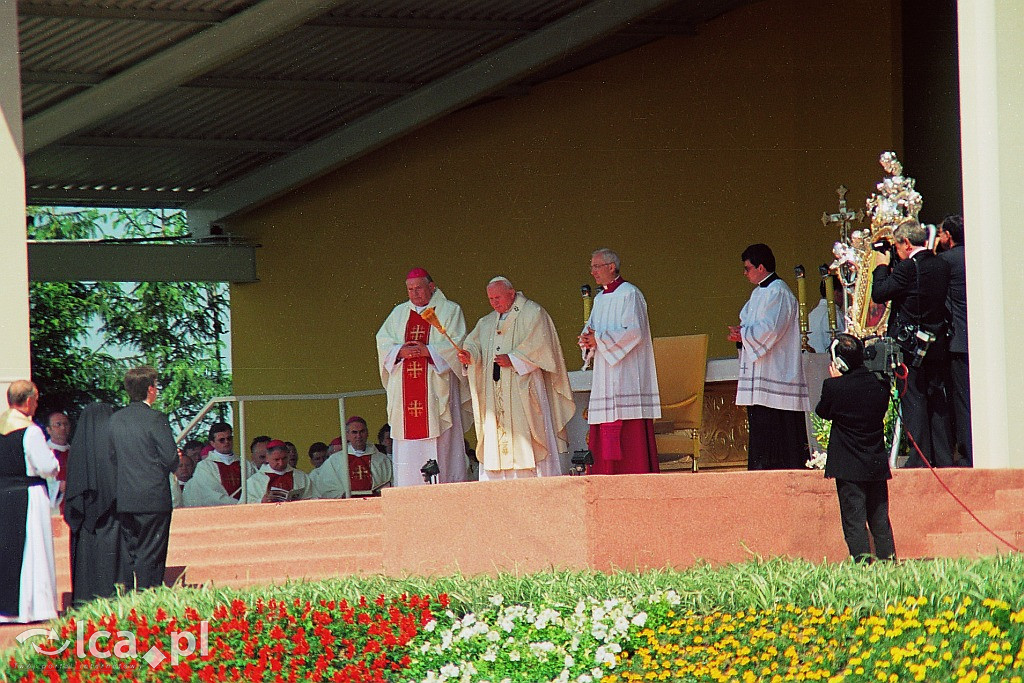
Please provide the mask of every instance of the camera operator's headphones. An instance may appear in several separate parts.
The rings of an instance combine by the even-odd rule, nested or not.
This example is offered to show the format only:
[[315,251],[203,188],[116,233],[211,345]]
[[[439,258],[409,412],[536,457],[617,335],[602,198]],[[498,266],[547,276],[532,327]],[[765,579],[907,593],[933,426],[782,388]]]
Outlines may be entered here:
[[[832,361],[838,370],[844,375],[854,369],[863,365],[865,352],[864,345],[860,339],[852,335],[840,332],[832,342],[829,348],[829,353]],[[841,348],[840,343],[842,338],[851,339],[854,344],[854,348]]]

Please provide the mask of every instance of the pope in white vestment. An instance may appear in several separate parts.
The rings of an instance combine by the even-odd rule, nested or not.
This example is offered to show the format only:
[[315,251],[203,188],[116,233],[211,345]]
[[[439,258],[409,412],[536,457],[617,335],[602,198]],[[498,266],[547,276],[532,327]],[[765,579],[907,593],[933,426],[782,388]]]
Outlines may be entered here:
[[0,415],[0,537],[6,550],[0,562],[0,623],[45,621],[57,617],[57,598],[50,501],[44,478],[56,476],[59,470],[58,461],[46,444],[46,439],[41,429],[31,421],[38,401],[38,391],[32,383],[24,380],[16,380],[8,390],[8,402],[13,407]]
[[480,481],[541,476],[563,475],[559,454],[569,451],[566,426],[576,411],[558,337],[552,319],[540,305],[528,299],[505,278],[495,278],[488,284],[487,294],[494,311],[481,319],[466,339],[460,358],[469,376],[477,438],[477,458],[480,462],[479,477]]
[[420,315],[427,307],[432,309],[454,343],[461,343],[467,332],[464,317],[459,305],[447,299],[425,270],[418,268],[410,272],[406,281],[409,300],[395,307],[376,335],[381,381],[387,392],[387,409],[393,442],[394,486],[406,486],[424,484],[420,470],[429,459],[436,460],[440,471],[438,483],[466,481],[467,465],[464,442],[463,411],[468,410],[469,398],[455,348],[438,330],[425,322]]
[[587,419],[590,425],[589,446],[594,458],[591,474],[618,474],[659,472],[659,467],[652,421],[661,417],[660,398],[646,301],[639,289],[619,276],[619,256],[606,248],[592,254],[591,271],[595,281],[604,288],[595,298],[592,311],[580,339],[580,345],[593,355],[593,379]]
[[740,313],[740,326],[730,326],[730,339],[739,345],[739,373],[736,406],[748,406],[749,439],[748,452],[748,470],[802,468],[809,456],[804,414],[810,410],[809,397],[802,363],[798,302],[786,284],[775,272],[775,259],[768,245],[758,244],[748,247],[743,256],[746,276],[751,283],[757,285]]

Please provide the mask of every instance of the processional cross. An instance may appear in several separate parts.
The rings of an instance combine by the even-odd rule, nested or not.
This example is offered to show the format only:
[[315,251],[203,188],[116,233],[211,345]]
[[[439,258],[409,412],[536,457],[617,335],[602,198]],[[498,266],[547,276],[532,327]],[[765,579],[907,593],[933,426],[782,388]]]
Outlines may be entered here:
[[821,220],[821,221],[826,228],[831,224],[839,224],[841,235],[841,241],[848,244],[850,235],[850,225],[854,220],[863,221],[865,214],[862,208],[856,212],[850,211],[847,206],[846,195],[849,189],[844,185],[840,185],[836,192],[839,197],[839,210],[835,213],[830,214],[824,211]]

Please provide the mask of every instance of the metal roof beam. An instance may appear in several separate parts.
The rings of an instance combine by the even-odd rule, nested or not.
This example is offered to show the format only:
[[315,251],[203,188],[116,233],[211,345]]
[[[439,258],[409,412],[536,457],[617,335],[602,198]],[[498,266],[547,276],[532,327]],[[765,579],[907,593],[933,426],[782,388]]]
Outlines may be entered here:
[[[200,77],[182,84],[177,87],[253,90],[347,92],[375,95],[405,95],[419,87],[419,84],[365,81],[348,81],[281,79]],[[22,83],[28,85],[37,84],[75,86],[93,86],[103,82],[107,76],[98,74],[51,71],[23,71]]]
[[337,168],[451,112],[480,99],[509,84],[664,7],[676,0],[597,0],[524,38],[502,47],[471,64],[416,91],[333,133],[215,191],[189,206],[189,221],[195,234],[202,234],[211,223],[268,201]]
[[166,138],[76,136],[56,144],[61,147],[89,147],[198,150],[251,152],[260,153],[282,153],[291,151],[299,147],[301,143],[286,141],[241,139]]
[[60,241],[41,241],[28,243],[29,280],[33,282],[169,282],[178,281],[201,282],[257,282],[255,246],[242,244],[130,244]]
[[263,0],[251,7],[135,65],[91,88],[29,118],[25,123],[24,134],[26,155],[52,143],[126,112],[171,90],[272,40],[336,6],[340,0]]
[[185,190],[141,188],[123,184],[91,187],[84,187],[79,185],[67,186],[30,182],[26,189],[28,205],[51,206],[76,206],[150,208],[183,208],[205,194],[202,190]]
[[[491,20],[477,19],[435,19],[415,17],[364,16],[358,17],[327,15],[309,21],[308,25],[347,28],[487,32],[507,34],[526,33],[541,29],[547,24],[542,21]],[[115,8],[84,6],[73,7],[20,0],[18,7],[19,15],[44,17],[166,23],[217,24],[230,18],[232,13],[209,10],[171,10],[147,8]],[[638,23],[624,29],[626,33],[652,35],[691,35],[695,29],[690,23],[650,21]]]

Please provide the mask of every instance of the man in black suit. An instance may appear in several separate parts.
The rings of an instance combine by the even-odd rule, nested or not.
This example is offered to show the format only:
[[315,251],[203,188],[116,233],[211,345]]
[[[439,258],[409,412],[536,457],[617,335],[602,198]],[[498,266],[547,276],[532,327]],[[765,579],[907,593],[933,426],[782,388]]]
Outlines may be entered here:
[[888,512],[888,494],[887,481],[891,477],[883,435],[884,419],[889,403],[889,387],[863,365],[863,344],[853,335],[840,333],[829,348],[833,361],[829,369],[830,378],[824,381],[820,400],[815,410],[820,417],[832,421],[826,460],[825,477],[835,478],[844,536],[854,561],[871,561],[868,533],[869,528],[878,559],[892,559],[895,554],[893,534]]
[[116,510],[121,529],[121,567],[118,581],[129,588],[142,589],[163,584],[172,507],[168,475],[176,470],[179,460],[175,443],[167,417],[151,407],[157,396],[157,371],[150,366],[130,369],[125,376],[124,385],[131,403],[111,416],[109,426],[111,448],[116,462],[117,476]]
[[945,217],[939,229],[939,243],[945,250],[938,255],[951,266],[951,277],[946,302],[948,314],[952,329],[949,345],[950,358],[949,363],[950,380],[948,384],[953,413],[957,446],[961,457],[959,464],[969,467],[973,466],[973,455],[971,429],[968,342],[966,278],[963,217],[959,215]]
[[[946,313],[946,298],[950,280],[950,265],[926,249],[927,232],[917,220],[907,219],[894,230],[893,247],[901,259],[890,269],[888,252],[879,255],[873,275],[872,299],[876,303],[892,301],[893,310],[888,327],[888,335],[897,339],[904,351],[904,361],[907,367],[906,389],[902,399],[902,413],[904,426],[928,462],[937,467],[952,466],[949,408],[943,384],[948,352]],[[924,463],[913,445],[907,467],[923,467]],[[919,353],[926,345],[920,338],[919,333],[934,336],[922,360]]]

